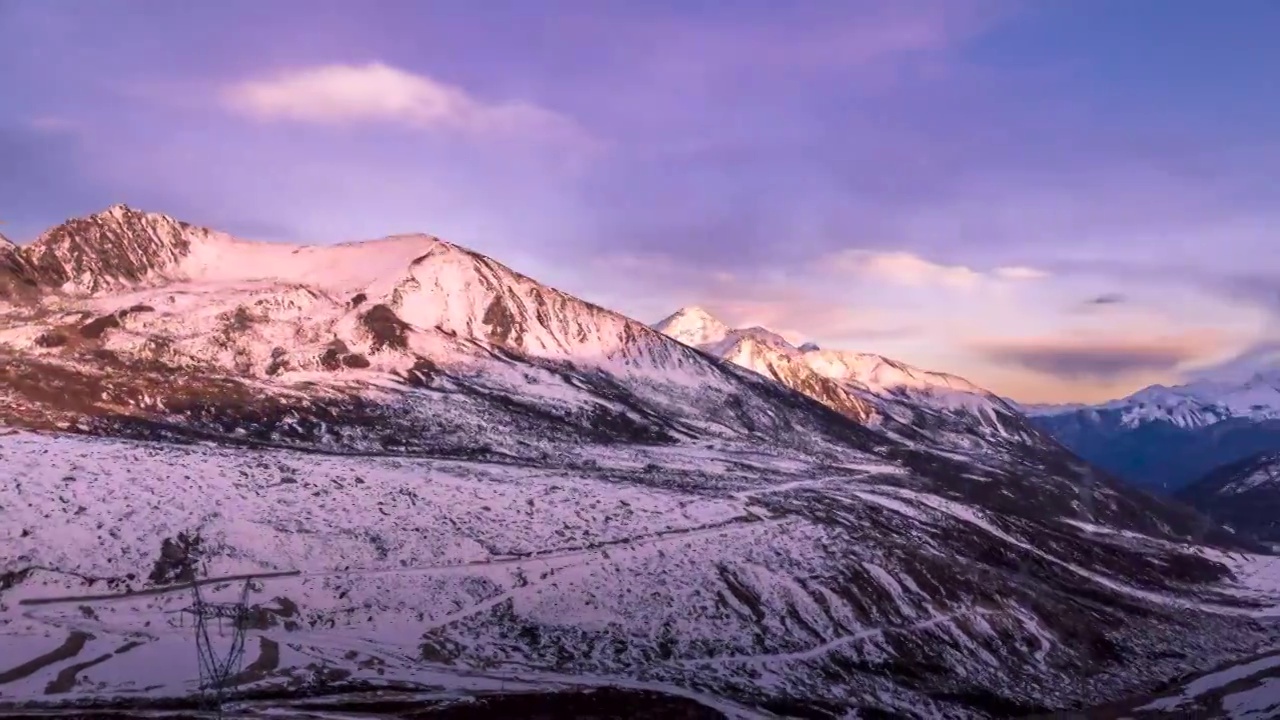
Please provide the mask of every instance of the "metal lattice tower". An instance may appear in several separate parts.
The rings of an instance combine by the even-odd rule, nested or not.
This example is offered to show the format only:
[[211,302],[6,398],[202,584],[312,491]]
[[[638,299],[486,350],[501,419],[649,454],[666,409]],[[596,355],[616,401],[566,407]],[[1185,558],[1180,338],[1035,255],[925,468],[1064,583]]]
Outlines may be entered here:
[[[238,603],[216,603],[204,601],[200,591],[200,584],[197,580],[192,583],[192,605],[180,612],[193,616],[200,677],[200,688],[203,699],[220,719],[227,681],[240,672],[244,654],[246,628],[248,628],[250,580],[245,580]],[[229,642],[215,643],[209,631],[209,625],[216,620],[218,624],[218,637],[225,638],[227,624],[232,628]]]

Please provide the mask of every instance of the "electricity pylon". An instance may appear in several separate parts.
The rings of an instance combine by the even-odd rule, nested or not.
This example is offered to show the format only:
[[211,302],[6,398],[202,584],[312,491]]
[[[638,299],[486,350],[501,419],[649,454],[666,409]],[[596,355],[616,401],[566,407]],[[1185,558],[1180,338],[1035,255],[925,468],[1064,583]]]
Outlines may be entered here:
[[[201,595],[199,580],[192,580],[192,605],[181,612],[193,616],[200,677],[200,689],[202,698],[221,719],[228,680],[240,672],[244,654],[245,634],[248,625],[250,580],[245,580],[238,603],[215,603],[205,601]],[[216,619],[219,627],[219,637],[226,638],[226,620],[231,625],[230,642],[219,643],[222,647],[220,652],[209,632],[209,624]]]

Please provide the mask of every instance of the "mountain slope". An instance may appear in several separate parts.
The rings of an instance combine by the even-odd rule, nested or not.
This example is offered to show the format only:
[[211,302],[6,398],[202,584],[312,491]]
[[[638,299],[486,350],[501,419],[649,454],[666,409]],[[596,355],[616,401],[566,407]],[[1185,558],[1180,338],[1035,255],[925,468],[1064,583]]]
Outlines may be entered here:
[[1177,387],[1152,386],[1122,399],[1095,406],[1042,406],[1026,408],[1034,423],[1086,459],[1142,487],[1173,491],[1219,467],[1270,450],[1280,450],[1280,371],[1270,371],[1239,379],[1204,380]]
[[1176,494],[1178,498],[1215,518],[1241,531],[1270,542],[1280,542],[1280,451],[1268,451],[1225,465],[1212,471],[1202,478],[1179,490]]

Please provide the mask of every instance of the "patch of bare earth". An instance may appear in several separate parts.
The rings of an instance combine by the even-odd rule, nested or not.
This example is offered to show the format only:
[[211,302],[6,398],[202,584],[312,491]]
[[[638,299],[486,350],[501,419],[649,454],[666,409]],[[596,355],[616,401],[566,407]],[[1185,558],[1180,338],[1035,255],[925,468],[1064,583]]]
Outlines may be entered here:
[[89,640],[93,639],[93,635],[79,631],[72,631],[62,645],[51,651],[0,673],[0,686],[9,683],[31,676],[44,668],[71,658],[79,654]]

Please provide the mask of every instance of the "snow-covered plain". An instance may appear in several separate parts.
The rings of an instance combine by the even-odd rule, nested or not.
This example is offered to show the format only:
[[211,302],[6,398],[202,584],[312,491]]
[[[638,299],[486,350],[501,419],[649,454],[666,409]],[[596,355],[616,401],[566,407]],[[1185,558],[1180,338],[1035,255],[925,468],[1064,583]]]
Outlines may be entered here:
[[[902,469],[876,462],[833,471],[757,456],[747,465],[731,449],[667,448],[660,472],[636,467],[632,454],[598,451],[593,472],[405,457],[349,457],[15,432],[0,437],[1,572],[6,581],[0,594],[0,700],[183,695],[196,690],[197,671],[191,629],[178,611],[192,602],[189,589],[130,595],[154,587],[147,580],[165,538],[199,533],[209,577],[297,573],[254,580],[252,599],[266,618],[250,635],[245,688],[297,686],[326,678],[473,691],[519,682],[531,687],[614,685],[678,692],[745,718],[782,699],[889,710],[917,717],[979,717],[992,713],[977,701],[943,697],[982,688],[1026,709],[1053,707],[1104,692],[1116,693],[1173,669],[1146,665],[1133,677],[1119,664],[1086,679],[1080,669],[1100,663],[1080,640],[1089,622],[1124,622],[1107,640],[1140,652],[1169,632],[1198,653],[1191,665],[1258,648],[1267,636],[1243,617],[1269,615],[1280,602],[1270,578],[1247,575],[1248,556],[1214,556],[1240,567],[1235,580],[1201,587],[1154,586],[1144,577],[1118,577],[1104,564],[1069,556],[1077,533],[1092,545],[1100,533],[1062,524],[1062,539],[1039,547],[983,510],[907,487]],[[1149,608],[1141,613],[1083,613],[1068,596],[1082,588]],[[1156,563],[1175,560],[1177,544],[1111,533],[1117,552],[1140,552]],[[66,643],[78,651],[26,672],[23,665]],[[205,585],[205,598],[234,599],[241,583]],[[682,477],[680,453],[702,472]],[[1020,557],[1014,564],[992,563],[991,553]]]

